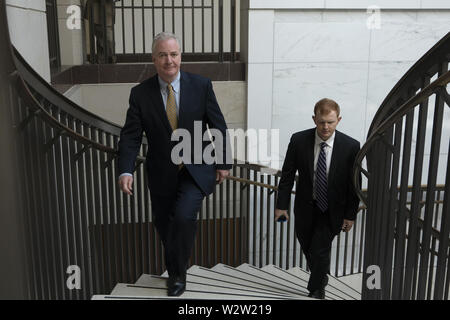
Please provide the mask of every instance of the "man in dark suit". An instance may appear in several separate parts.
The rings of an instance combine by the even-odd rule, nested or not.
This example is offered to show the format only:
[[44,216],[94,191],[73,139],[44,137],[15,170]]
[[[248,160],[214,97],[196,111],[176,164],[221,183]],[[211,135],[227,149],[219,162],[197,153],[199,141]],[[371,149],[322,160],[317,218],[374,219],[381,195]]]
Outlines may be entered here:
[[[166,267],[169,275],[168,283],[168,296],[180,296],[186,289],[186,272],[196,233],[197,223],[197,215],[204,197],[212,193],[216,183],[221,183],[229,173],[231,166],[226,124],[217,102],[210,79],[180,71],[181,57],[180,43],[175,35],[168,33],[160,33],[154,39],[152,49],[152,58],[157,71],[156,75],[138,85],[131,90],[125,125],[121,132],[119,144],[119,185],[123,192],[132,195],[134,163],[140,147],[143,131],[147,136],[149,150],[146,156],[146,166],[151,199],[153,221],[163,243]],[[211,150],[211,141],[207,138],[207,125],[220,133],[221,141],[215,141],[216,148],[213,156],[216,163],[211,163],[202,157],[206,150]],[[191,138],[177,143],[174,133],[187,132]],[[178,152],[179,143],[184,143],[185,148]],[[179,164],[179,155],[184,163]]]
[[352,228],[357,212],[359,201],[352,183],[352,168],[357,154],[360,148],[359,142],[335,129],[341,119],[339,106],[334,100],[324,98],[315,104],[313,119],[317,127],[292,134],[282,169],[282,175],[278,187],[278,195],[275,216],[276,220],[288,220],[287,210],[289,205],[291,192],[297,171],[299,175],[299,180],[297,185],[294,208],[296,236],[307,259],[308,266],[311,271],[308,287],[310,297],[324,299],[330,265],[331,246],[333,239],[341,230],[347,232]]

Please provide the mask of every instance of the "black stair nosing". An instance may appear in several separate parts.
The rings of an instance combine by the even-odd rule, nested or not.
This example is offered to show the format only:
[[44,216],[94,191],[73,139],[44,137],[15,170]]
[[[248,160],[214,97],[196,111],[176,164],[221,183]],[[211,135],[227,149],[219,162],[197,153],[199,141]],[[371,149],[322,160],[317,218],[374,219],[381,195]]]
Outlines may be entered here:
[[[273,294],[281,296],[292,296],[292,294],[285,294],[281,291],[275,291],[267,289],[250,286],[246,286],[240,283],[237,283],[225,280],[218,280],[214,278],[204,276],[190,273],[188,270],[187,274],[193,277],[198,277],[206,279],[211,280],[219,281],[231,284],[238,285],[248,288],[251,288],[255,290],[260,290],[265,291],[260,293],[262,293]],[[166,277],[155,275],[148,275],[155,278],[165,279],[169,279]],[[245,289],[233,288],[229,287],[224,287],[226,288],[239,290],[250,291],[252,290]],[[196,281],[189,281],[186,283],[193,283],[203,285],[207,285],[207,284],[195,282]],[[218,273],[219,273],[219,272],[205,268],[201,267],[199,267],[207,271]],[[220,273],[222,275],[235,278],[240,279],[230,275]],[[246,281],[254,283],[257,283],[253,281],[247,280]],[[223,286],[213,285],[212,286],[222,287]],[[271,288],[273,287],[268,287]],[[278,289],[281,290],[283,289]]]
[[[339,279],[338,277],[330,275],[332,277],[337,281],[343,285],[350,289],[355,293],[359,295],[361,295],[361,292],[360,292],[354,288],[350,286],[344,282]],[[307,273],[311,273],[309,272],[308,272],[297,266],[296,268],[298,268]]]
[[[272,266],[276,268],[276,269],[288,274],[291,276],[304,281],[307,281],[301,278],[296,275],[289,273],[288,271],[281,268],[277,266],[272,264],[267,266]],[[342,293],[353,300],[359,300],[338,288],[330,284],[327,284],[331,287],[335,290],[336,290]],[[336,296],[340,298],[344,298],[338,295],[334,293],[329,292],[326,294],[330,294]],[[336,278],[332,276],[333,278],[337,280]],[[266,270],[261,270],[264,271]]]
[[[197,293],[201,293],[219,295],[241,296],[250,297],[260,298],[264,298],[269,299],[269,297],[263,297],[259,295],[244,294],[228,293],[214,292],[199,290],[194,290],[186,288],[185,293],[190,293],[188,292]],[[126,284],[127,287],[132,287],[146,289],[166,289],[164,288],[159,288],[143,286],[136,285]],[[288,298],[290,297],[274,297],[275,300],[296,300],[291,297],[291,299]]]
[[[304,286],[297,284],[289,280],[283,278],[279,276],[273,274],[262,269],[247,263],[246,265],[247,265],[254,269],[258,271],[260,271],[269,275],[287,282],[294,285],[298,287],[305,288]],[[270,281],[276,283],[278,282],[271,280],[261,277],[254,275],[242,270],[235,268],[237,270],[265,280],[268,281]],[[291,288],[293,287],[290,287],[286,285],[286,287]]]
[[[263,290],[268,290],[272,292],[278,292],[276,293],[283,292],[284,292],[282,288],[273,287],[269,285],[260,283],[253,280],[237,277],[237,276],[224,273],[214,270],[208,268],[202,267],[198,267],[204,271],[205,271],[219,274],[223,276],[230,277],[240,280],[243,280],[247,282],[255,283],[270,289],[261,289]],[[294,293],[295,295],[299,295],[298,293]],[[260,289],[260,288],[253,287],[256,289]],[[306,290],[304,293],[307,294]]]
[[[360,292],[356,289],[349,285],[343,281],[338,278],[340,277],[333,277],[338,281],[352,290],[360,295],[361,295],[361,292]],[[347,274],[349,275],[344,275],[346,276],[350,276],[355,274]],[[343,277],[345,276],[340,276]]]
[[[235,270],[244,274],[261,279],[267,281],[272,282],[270,283],[275,283],[280,284],[276,282],[259,276],[253,275],[249,273],[238,269],[233,267],[230,267],[224,264],[221,265],[224,266],[230,269]],[[298,292],[299,290],[295,288],[283,284],[281,285],[289,289],[294,290]],[[302,286],[296,285],[299,287],[307,290],[306,288]],[[305,291],[304,294],[309,294],[307,293],[309,292]],[[289,280],[288,282],[290,282]]]
[[[259,293],[252,290],[251,290],[244,288],[233,288],[225,286],[219,285],[213,284],[215,285],[210,284],[209,286],[217,288],[221,288],[235,290],[239,290],[247,292],[252,292]],[[166,288],[168,287],[158,288],[151,286],[140,285],[132,284],[126,284],[127,287],[145,288],[158,289],[168,289]],[[275,293],[271,291],[267,292],[259,292],[260,294],[265,295],[275,295],[280,297],[281,298],[291,296],[293,295],[289,295],[280,293]],[[208,285],[208,284],[196,282],[197,281],[187,281],[187,284],[194,284],[208,286]],[[218,281],[218,280],[211,278],[206,278],[208,279]],[[191,274],[191,276],[197,276],[192,274]],[[159,276],[154,276],[157,277]]]
[[[292,281],[286,279],[280,276],[276,275],[272,273],[257,267],[250,264],[246,264],[256,270],[260,271],[275,277],[296,285],[299,286],[299,285]],[[328,292],[327,294],[329,298],[333,299],[331,300],[343,299],[343,298],[333,293]],[[295,277],[296,278],[306,282],[307,281],[294,275],[290,274],[290,275]],[[334,297],[330,297],[331,294]],[[284,270],[280,268],[278,268],[281,270]]]
[[[118,299],[137,300],[180,300],[180,297],[160,296],[130,296],[110,295],[95,295],[98,296],[103,296],[104,299]],[[199,298],[198,298],[181,297],[182,300],[199,300]]]
[[[361,292],[359,292],[355,289],[350,286],[337,278],[337,277],[330,275],[328,276],[330,276],[335,280],[339,282],[341,284],[350,289],[356,294],[359,295],[361,295]],[[309,274],[310,273],[297,266],[297,267],[294,268],[298,268],[303,271]],[[343,291],[335,287],[334,288],[342,292]],[[358,300],[360,300],[354,297],[352,297],[353,299]],[[345,294],[348,295],[350,294]]]
[[[306,295],[308,294],[306,290],[305,291],[297,290],[297,292],[293,293],[294,292],[284,290],[283,288],[279,288],[271,286],[267,284],[260,283],[256,281],[243,278],[239,277],[235,275],[232,275],[203,267],[198,267],[209,272],[211,272],[219,274],[223,276],[230,277],[240,280],[243,280],[247,282],[256,283],[269,289],[266,290],[272,290],[275,292],[288,292],[290,296],[291,295],[293,294],[297,296],[301,296]],[[265,279],[261,278],[261,279],[269,281],[274,283],[276,282]],[[231,267],[231,269],[233,269],[238,270],[236,269]]]

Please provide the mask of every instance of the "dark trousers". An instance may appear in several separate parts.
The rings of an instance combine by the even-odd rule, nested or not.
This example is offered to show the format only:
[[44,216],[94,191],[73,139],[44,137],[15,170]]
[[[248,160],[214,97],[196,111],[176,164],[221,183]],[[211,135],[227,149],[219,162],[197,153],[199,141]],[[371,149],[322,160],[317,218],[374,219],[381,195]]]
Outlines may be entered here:
[[302,235],[300,243],[303,251],[307,259],[308,266],[311,271],[307,289],[311,292],[323,289],[330,269],[331,253],[331,245],[335,235],[332,233],[330,223],[329,212],[322,213],[315,205],[314,210],[313,224],[309,234]]
[[190,256],[194,245],[195,237],[197,230],[197,215],[203,201],[204,195],[192,178],[186,168],[182,168],[178,175],[177,190],[176,194],[168,196],[152,196],[152,213],[156,229],[162,241],[164,249],[165,263],[169,276],[185,276],[189,261]]

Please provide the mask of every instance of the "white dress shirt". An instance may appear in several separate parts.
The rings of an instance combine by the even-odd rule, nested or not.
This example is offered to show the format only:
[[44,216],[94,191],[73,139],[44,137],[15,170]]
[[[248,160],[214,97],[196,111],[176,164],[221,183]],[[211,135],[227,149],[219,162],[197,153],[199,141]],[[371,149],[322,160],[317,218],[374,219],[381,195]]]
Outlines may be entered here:
[[326,145],[324,149],[326,158],[327,178],[328,177],[331,161],[331,159],[333,148],[335,136],[335,131],[333,134],[329,139],[325,141],[320,138],[318,134],[317,133],[317,128],[315,132],[314,154],[314,164],[313,169],[314,167],[313,181],[314,185],[313,186],[313,199],[315,199],[314,191],[315,189],[316,172],[318,159],[320,151],[320,144],[324,141]]

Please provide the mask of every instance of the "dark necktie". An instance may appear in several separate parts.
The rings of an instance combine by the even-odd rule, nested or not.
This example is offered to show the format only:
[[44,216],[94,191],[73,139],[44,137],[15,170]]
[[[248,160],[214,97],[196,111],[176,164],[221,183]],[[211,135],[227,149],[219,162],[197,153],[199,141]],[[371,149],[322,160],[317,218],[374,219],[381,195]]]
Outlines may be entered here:
[[326,144],[324,141],[320,145],[320,151],[317,163],[316,174],[316,182],[315,187],[316,185],[315,195],[318,208],[323,212],[327,211],[328,206],[327,189],[327,172],[325,148]]

